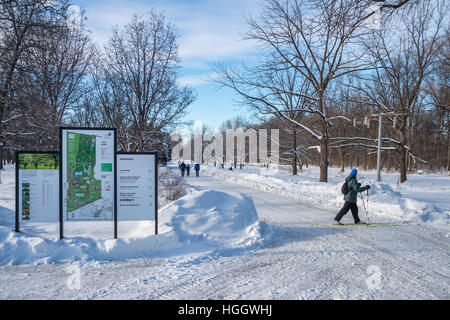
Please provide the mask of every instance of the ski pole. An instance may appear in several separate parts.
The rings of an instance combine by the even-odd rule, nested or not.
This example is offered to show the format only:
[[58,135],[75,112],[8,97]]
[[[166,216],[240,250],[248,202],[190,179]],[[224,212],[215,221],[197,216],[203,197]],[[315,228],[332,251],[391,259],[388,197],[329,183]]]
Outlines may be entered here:
[[367,225],[368,226],[370,222],[369,219],[368,213],[366,207],[362,194],[361,192],[360,195],[364,209],[364,210],[366,214],[367,220],[368,220]]
[[369,189],[367,189],[367,212],[368,224],[370,224],[369,211]]

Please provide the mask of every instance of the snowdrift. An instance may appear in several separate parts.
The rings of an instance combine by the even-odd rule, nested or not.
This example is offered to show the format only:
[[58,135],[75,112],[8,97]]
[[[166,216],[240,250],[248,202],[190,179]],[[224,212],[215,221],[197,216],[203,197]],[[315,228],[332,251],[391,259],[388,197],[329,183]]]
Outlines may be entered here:
[[392,188],[389,184],[383,183],[369,182],[371,185],[369,207],[370,212],[380,216],[390,217],[400,221],[420,223],[432,223],[437,222],[447,224],[449,223],[449,212],[442,212],[432,204],[406,197],[401,192],[395,191]]
[[167,224],[179,237],[182,242],[188,242],[195,241],[204,243],[218,247],[229,248],[252,245],[256,241],[260,239],[260,227],[257,212],[252,199],[245,195],[237,193],[235,194],[226,193],[213,190],[195,192],[193,195],[185,197],[169,205],[165,210],[172,215],[171,221]]
[[215,191],[196,191],[163,208],[159,213],[161,224],[160,231],[163,233],[140,238],[99,240],[86,237],[68,238],[60,241],[41,238],[20,233],[18,234],[5,227],[0,227],[0,265],[37,264],[94,261],[110,261],[146,257],[165,257],[188,254],[229,251],[235,248],[245,248],[261,241],[260,226],[255,206],[252,199],[239,193],[227,193]]

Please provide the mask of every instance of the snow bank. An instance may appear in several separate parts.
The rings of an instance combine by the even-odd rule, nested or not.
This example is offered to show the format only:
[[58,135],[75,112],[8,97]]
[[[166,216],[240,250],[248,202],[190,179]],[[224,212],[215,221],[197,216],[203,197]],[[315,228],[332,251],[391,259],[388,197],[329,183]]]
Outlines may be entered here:
[[78,261],[103,260],[118,260],[151,256],[156,256],[163,251],[182,247],[175,234],[169,233],[158,236],[151,236],[144,238],[137,239],[97,240],[90,238],[79,238],[65,239],[60,241],[41,238],[13,232],[4,228],[0,228],[0,265],[8,264],[12,265],[38,263],[61,263]]
[[[302,175],[294,176],[279,170],[268,170],[264,168],[252,168],[245,170],[236,170],[230,171],[203,165],[202,174],[216,177],[230,182],[289,197],[312,206],[330,209],[335,211],[340,209],[343,204],[343,196],[340,190],[346,175],[338,174],[334,177],[330,174],[329,183],[318,183],[317,176]],[[445,224],[449,224],[450,208],[442,210],[431,203],[419,200],[414,198],[418,193],[426,191],[422,190],[410,192],[405,196],[406,191],[394,191],[391,185],[387,183],[378,183],[369,179],[365,179],[360,176],[358,180],[371,185],[368,210],[371,219],[379,217],[383,219],[388,219],[399,222],[430,223],[436,222]],[[361,218],[366,218],[364,207],[367,203],[365,191],[362,195],[364,201],[364,205],[360,195],[358,197]]]
[[381,216],[391,217],[399,221],[403,221],[429,223],[436,222],[448,224],[449,220],[449,212],[443,212],[437,208],[432,204],[426,202],[420,201],[406,197],[400,191],[394,191],[389,184],[383,183],[369,182],[371,185],[369,207],[369,211]]
[[207,191],[196,192],[169,205],[165,210],[173,212],[173,218],[168,224],[175,232],[179,236],[181,241],[186,242],[194,241],[199,242],[205,242],[217,247],[228,247],[247,246],[254,243],[260,239],[260,230],[257,212],[252,199],[245,195],[237,193],[234,194],[221,192],[213,190],[205,190]]
[[165,257],[173,255],[184,255],[188,253],[216,251],[247,247],[259,241],[261,237],[257,213],[252,199],[238,193],[234,194],[212,191],[194,192],[160,210],[161,226],[162,234],[149,236],[143,238],[99,240],[86,237],[68,238],[60,241],[41,238],[20,233],[16,233],[5,227],[0,227],[0,265],[60,263],[80,261],[110,261],[146,257]]

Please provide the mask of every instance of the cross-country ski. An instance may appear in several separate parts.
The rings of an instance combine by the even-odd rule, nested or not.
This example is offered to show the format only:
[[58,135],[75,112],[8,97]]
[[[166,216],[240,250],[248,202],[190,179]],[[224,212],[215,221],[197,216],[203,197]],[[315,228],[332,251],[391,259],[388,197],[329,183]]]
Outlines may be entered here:
[[344,226],[365,227],[385,226],[399,226],[399,224],[387,223],[356,223],[358,224],[350,223],[343,223],[339,224],[314,224],[314,226],[337,226],[335,227]]

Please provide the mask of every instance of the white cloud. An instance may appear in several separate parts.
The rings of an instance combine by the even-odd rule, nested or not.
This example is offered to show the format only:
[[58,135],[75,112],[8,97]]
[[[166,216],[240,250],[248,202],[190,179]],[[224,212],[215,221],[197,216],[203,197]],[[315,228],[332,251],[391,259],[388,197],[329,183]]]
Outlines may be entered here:
[[178,83],[183,86],[187,86],[196,87],[210,82],[212,78],[215,74],[214,72],[207,72],[202,74],[194,75],[189,75],[183,76],[178,79]]
[[206,27],[201,31],[192,32],[188,34],[180,40],[180,44],[179,53],[183,59],[200,59],[208,61],[217,61],[226,58],[236,58],[236,56],[248,53],[254,50],[253,44],[247,41],[240,40],[238,34],[229,31],[227,32],[220,32],[215,30],[207,31],[212,29]]
[[144,14],[153,8],[165,14],[167,19],[175,25],[180,32],[179,49],[180,55],[184,62],[206,66],[204,62],[214,62],[222,59],[235,58],[239,55],[244,55],[254,50],[253,44],[247,41],[242,41],[240,33],[245,32],[246,28],[245,16],[256,9],[256,0],[230,0],[226,1],[220,0],[174,1],[163,1],[159,0],[149,3],[145,1],[116,1],[104,1],[86,2],[85,8],[88,19],[87,25],[93,32],[94,39],[101,44],[105,44],[111,35],[112,30],[116,25],[121,26],[127,23],[134,14]]

